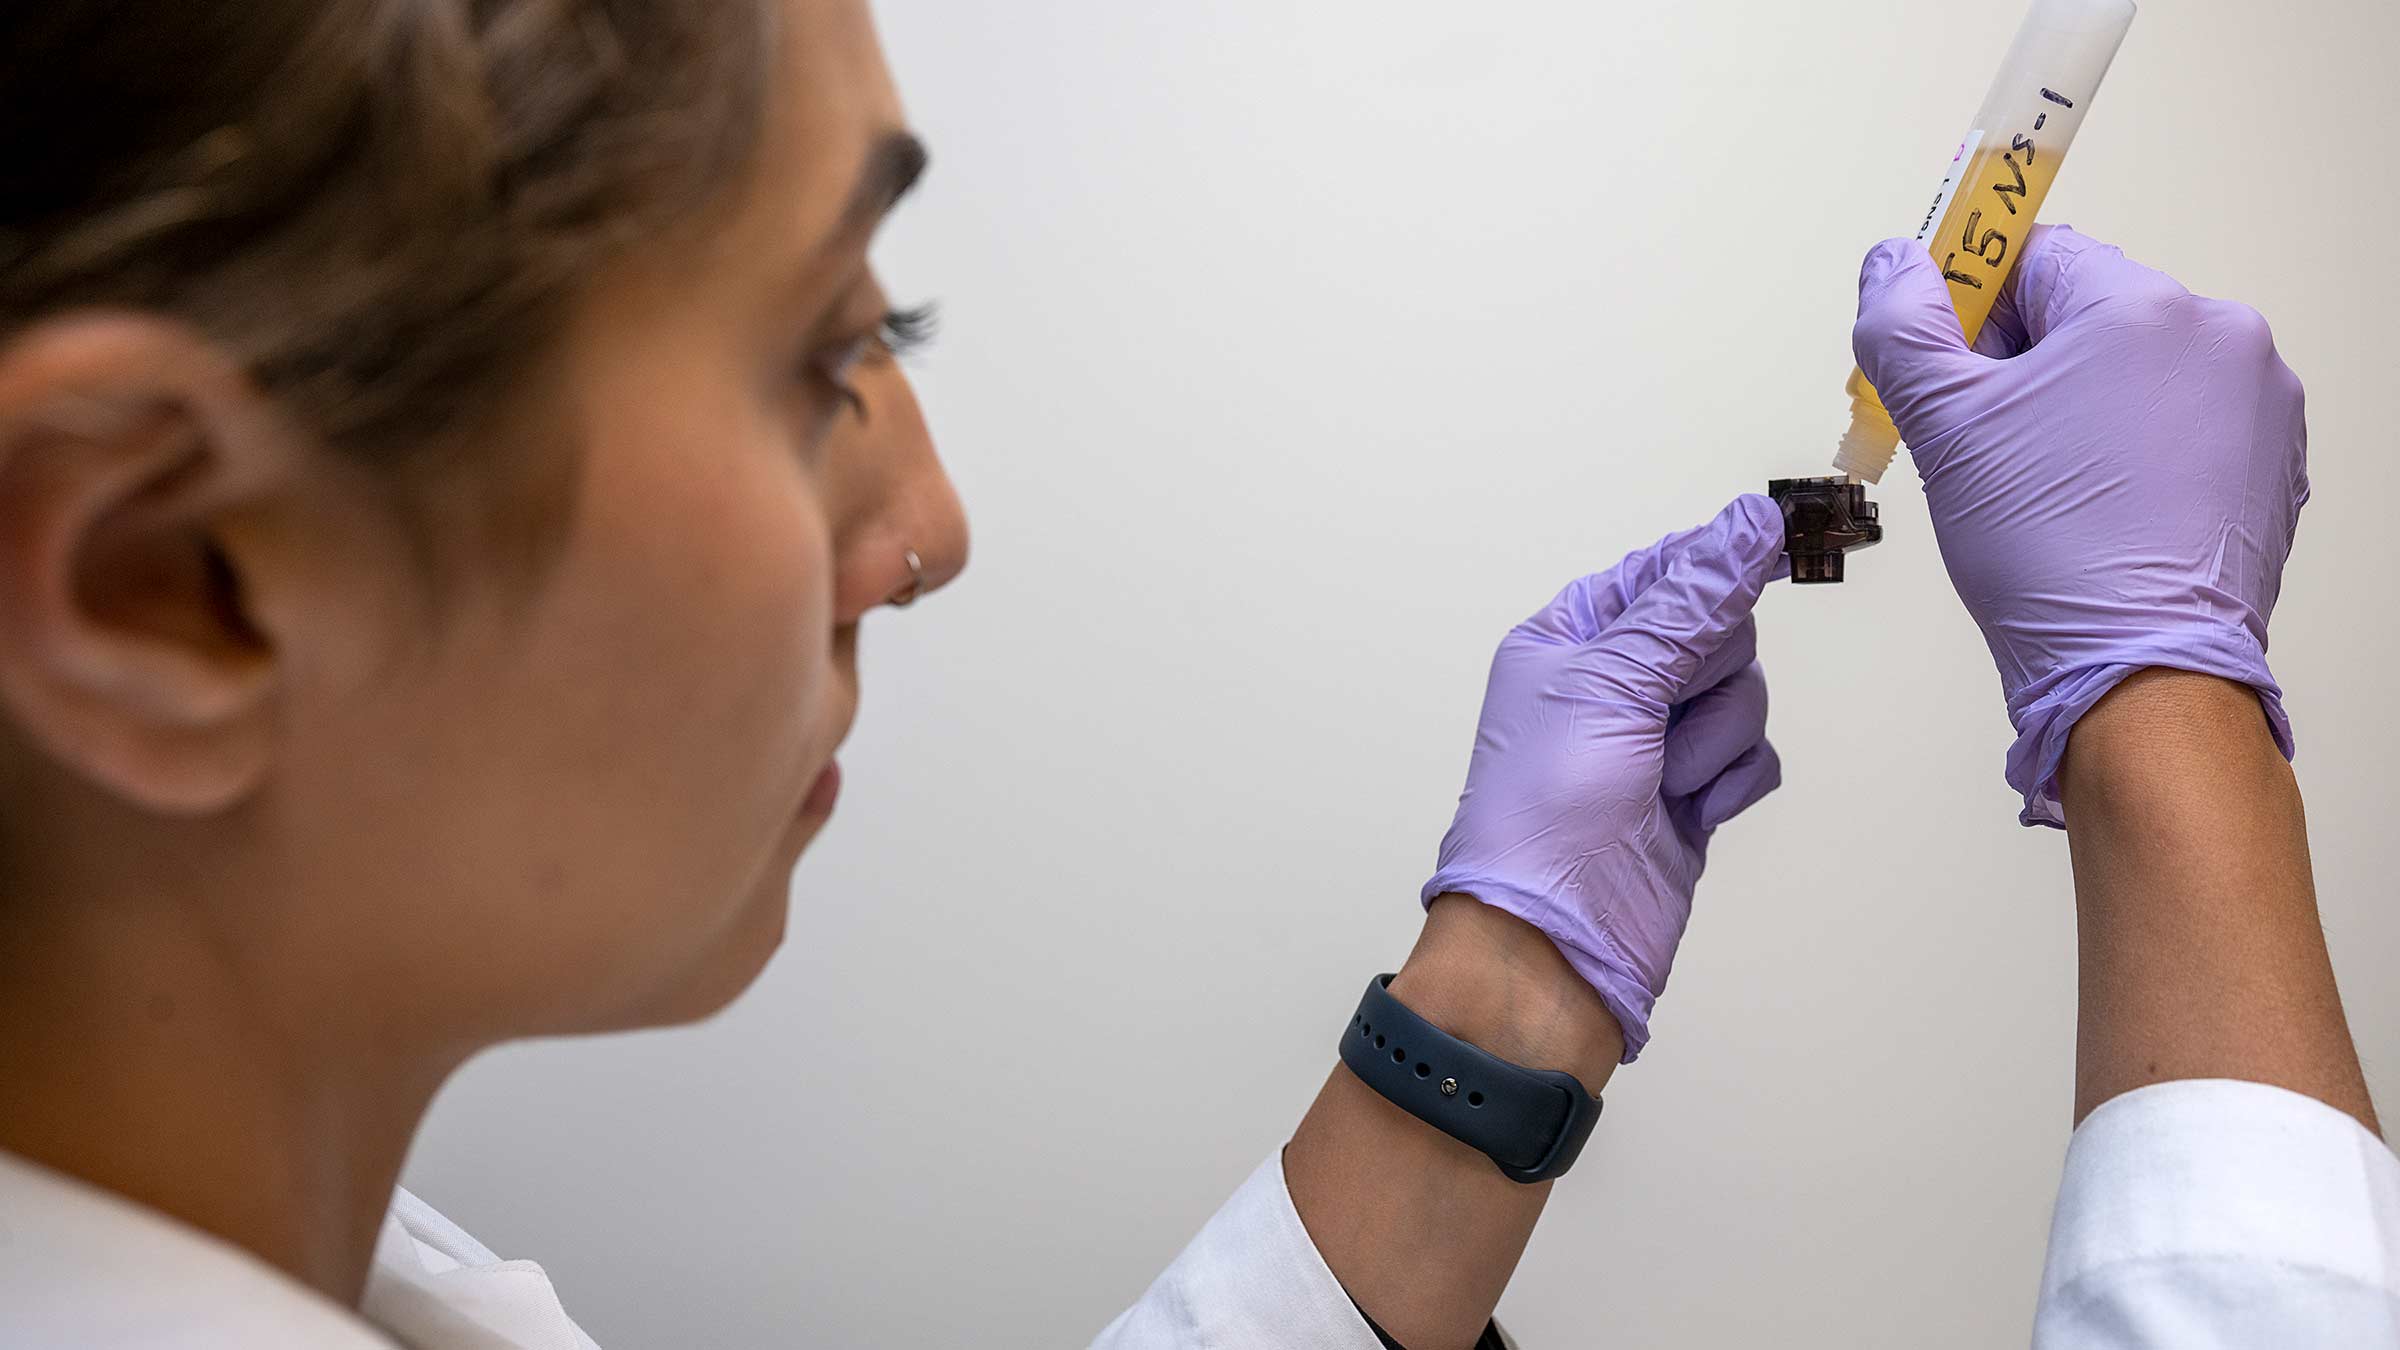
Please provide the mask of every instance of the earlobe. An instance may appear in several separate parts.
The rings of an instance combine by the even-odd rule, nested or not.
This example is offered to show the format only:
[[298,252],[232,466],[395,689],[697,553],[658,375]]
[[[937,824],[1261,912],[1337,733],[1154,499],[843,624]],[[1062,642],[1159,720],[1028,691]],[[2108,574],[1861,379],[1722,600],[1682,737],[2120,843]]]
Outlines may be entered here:
[[226,522],[275,482],[292,452],[271,431],[273,420],[237,369],[201,337],[166,321],[138,315],[99,315],[44,323],[0,349],[0,705],[24,739],[72,773],[144,810],[197,815],[231,807],[257,786],[270,758],[277,652],[248,612],[240,563],[222,544]]

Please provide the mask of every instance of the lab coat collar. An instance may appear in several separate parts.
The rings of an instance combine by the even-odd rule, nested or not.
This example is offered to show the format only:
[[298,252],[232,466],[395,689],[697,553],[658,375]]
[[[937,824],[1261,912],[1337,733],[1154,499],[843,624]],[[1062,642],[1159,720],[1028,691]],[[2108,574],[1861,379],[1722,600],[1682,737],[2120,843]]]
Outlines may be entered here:
[[0,1346],[81,1346],[96,1350],[169,1345],[185,1350],[392,1350],[395,1344],[349,1311],[247,1252],[144,1206],[16,1157],[0,1152]]
[[171,1345],[186,1350],[596,1350],[564,1311],[542,1267],[528,1261],[504,1261],[406,1190],[399,1190],[383,1223],[360,1312],[344,1308],[241,1249],[125,1198],[0,1152],[0,1347],[77,1347],[81,1350],[127,1350]]

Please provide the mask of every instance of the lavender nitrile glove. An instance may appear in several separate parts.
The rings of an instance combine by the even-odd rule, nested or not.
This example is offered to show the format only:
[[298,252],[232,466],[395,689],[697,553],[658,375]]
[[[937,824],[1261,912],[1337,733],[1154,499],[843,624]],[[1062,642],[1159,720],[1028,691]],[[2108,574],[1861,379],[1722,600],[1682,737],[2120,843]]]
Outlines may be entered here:
[[1921,245],[1887,240],[1868,255],[1862,274],[1855,354],[1892,414],[1921,474],[1943,560],[1997,662],[2017,739],[2007,758],[2007,781],[2024,795],[2023,822],[2063,826],[2056,778],[2073,723],[2128,674],[2154,665],[2217,675],[2253,686],[2279,746],[2292,754],[2290,726],[2266,661],[2267,625],[2307,493],[2302,385],[2278,356],[2266,322],[2248,306],[2193,296],[2176,282],[2067,227],[2036,227],[1975,351],[1966,348],[1941,275]]
[[1503,640],[1493,662],[1466,785],[1422,901],[1458,892],[1522,918],[1547,933],[1618,1019],[1629,1063],[1649,1039],[1649,1014],[1666,981],[1713,830],[1780,785],[1780,763],[1765,737],[1767,695],[1750,612],[1768,580],[1782,574],[1783,519],[1777,504],[1753,494],[1738,499],[1706,525],[1668,537],[1600,574],[1577,580]]

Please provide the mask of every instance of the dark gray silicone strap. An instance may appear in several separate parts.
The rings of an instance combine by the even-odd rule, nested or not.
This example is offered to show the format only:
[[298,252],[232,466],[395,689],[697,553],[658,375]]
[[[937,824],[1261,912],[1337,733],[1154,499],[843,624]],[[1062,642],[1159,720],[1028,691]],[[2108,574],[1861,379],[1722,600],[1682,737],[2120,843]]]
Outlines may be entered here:
[[1391,974],[1372,980],[1339,1045],[1341,1059],[1355,1075],[1403,1110],[1487,1155],[1512,1180],[1529,1183],[1560,1176],[1576,1159],[1601,1113],[1602,1104],[1570,1073],[1522,1068],[1433,1027],[1388,992]]

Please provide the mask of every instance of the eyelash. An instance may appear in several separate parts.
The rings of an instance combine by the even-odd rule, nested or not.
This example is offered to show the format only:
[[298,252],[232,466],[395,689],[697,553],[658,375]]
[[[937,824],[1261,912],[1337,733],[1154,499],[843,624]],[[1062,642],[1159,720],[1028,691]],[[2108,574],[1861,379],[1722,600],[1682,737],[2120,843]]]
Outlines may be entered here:
[[928,348],[939,334],[939,303],[929,302],[904,309],[895,309],[887,313],[874,340],[876,353],[879,359],[890,360],[904,359]]
[[874,333],[857,341],[857,356],[828,364],[820,362],[813,365],[816,377],[825,381],[854,414],[865,415],[865,402],[848,378],[848,370],[858,364],[886,364],[908,358],[930,346],[938,333],[938,304],[930,303],[886,312]]

